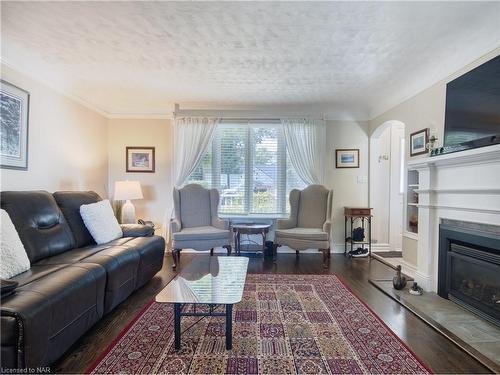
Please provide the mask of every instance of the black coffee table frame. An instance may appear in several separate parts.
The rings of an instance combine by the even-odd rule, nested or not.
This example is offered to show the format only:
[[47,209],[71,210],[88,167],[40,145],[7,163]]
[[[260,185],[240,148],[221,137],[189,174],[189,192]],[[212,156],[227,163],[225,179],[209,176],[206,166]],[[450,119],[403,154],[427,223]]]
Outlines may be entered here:
[[[226,350],[232,350],[232,318],[233,304],[225,304],[225,312],[215,312],[215,308],[221,305],[215,304],[208,304],[209,308],[209,312],[196,312],[196,304],[189,303],[174,303],[174,346],[176,350],[179,350],[181,345],[181,316],[194,316],[204,318],[204,317],[219,316],[225,316]],[[185,305],[189,305],[192,304],[194,307],[193,312],[184,312],[182,311]]]

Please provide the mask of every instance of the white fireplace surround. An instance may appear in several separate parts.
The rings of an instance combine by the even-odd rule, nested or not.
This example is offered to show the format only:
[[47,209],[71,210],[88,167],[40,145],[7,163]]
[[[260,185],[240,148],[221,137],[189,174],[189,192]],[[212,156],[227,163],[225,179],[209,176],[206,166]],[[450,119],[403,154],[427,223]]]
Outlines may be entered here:
[[408,169],[419,171],[419,189],[415,191],[419,193],[418,214],[418,244],[417,269],[414,276],[416,281],[426,290],[437,292],[439,225],[442,219],[448,219],[487,224],[500,226],[500,145],[491,146],[438,156],[421,158],[408,162]]

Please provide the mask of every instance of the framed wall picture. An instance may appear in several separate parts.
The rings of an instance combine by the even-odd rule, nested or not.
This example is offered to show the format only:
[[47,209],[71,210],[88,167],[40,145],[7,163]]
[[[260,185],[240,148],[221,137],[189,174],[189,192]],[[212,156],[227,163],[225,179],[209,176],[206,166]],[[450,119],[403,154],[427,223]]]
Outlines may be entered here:
[[155,172],[155,147],[126,147],[126,172],[153,173]]
[[1,125],[0,167],[11,169],[28,170],[28,134],[29,100],[30,96],[28,92],[5,81],[0,80],[0,111]]
[[336,168],[359,168],[359,149],[336,149]]
[[426,128],[410,134],[410,156],[414,156],[427,153],[427,149],[426,146],[428,142],[429,129]]

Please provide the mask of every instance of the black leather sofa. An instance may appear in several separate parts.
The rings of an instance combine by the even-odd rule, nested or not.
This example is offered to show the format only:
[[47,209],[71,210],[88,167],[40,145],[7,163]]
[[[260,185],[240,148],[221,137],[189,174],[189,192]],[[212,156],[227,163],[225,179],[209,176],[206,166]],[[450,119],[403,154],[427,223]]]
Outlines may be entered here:
[[70,346],[101,318],[129,296],[132,292],[145,284],[162,268],[165,245],[163,237],[153,235],[152,228],[140,225],[122,225],[124,237],[101,245],[97,245],[83,223],[78,210],[81,205],[100,201],[100,197],[95,192],[57,192],[53,194],[43,191],[14,192],[5,190],[0,197],[1,207],[7,211],[17,230],[31,262],[31,269],[10,279],[19,283],[13,294],[1,298],[1,368],[35,368],[39,366],[48,366],[61,356]]

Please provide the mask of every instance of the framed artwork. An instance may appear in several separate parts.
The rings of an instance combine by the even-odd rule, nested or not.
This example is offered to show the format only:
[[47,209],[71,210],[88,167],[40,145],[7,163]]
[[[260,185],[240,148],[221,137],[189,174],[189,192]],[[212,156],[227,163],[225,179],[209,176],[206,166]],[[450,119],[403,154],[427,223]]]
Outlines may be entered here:
[[1,140],[0,153],[0,167],[9,169],[28,170],[28,136],[29,98],[30,96],[28,92],[5,81],[0,80],[0,127]]
[[155,147],[126,147],[126,172],[155,173]]
[[336,168],[359,168],[359,149],[336,149]]
[[410,134],[410,156],[414,156],[427,153],[427,149],[426,146],[429,141],[428,139],[429,135],[429,130],[430,129],[426,128],[419,131]]

